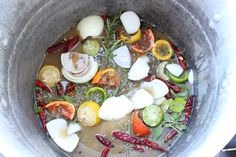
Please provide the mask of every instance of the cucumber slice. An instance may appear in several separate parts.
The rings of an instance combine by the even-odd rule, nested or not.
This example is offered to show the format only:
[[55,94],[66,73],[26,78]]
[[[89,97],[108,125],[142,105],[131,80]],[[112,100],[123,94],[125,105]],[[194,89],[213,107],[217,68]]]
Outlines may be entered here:
[[171,103],[169,109],[174,112],[182,112],[184,110],[186,102],[183,98],[175,98]]
[[162,109],[159,107],[155,105],[151,105],[147,106],[144,110],[143,109],[142,116],[144,123],[151,127],[154,127],[160,125],[163,120],[164,115]]

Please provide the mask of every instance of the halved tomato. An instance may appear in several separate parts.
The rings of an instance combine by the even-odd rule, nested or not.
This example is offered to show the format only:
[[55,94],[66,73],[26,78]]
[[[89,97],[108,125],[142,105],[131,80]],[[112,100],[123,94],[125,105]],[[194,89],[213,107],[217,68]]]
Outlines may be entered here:
[[142,37],[136,42],[132,44],[131,49],[132,51],[140,54],[144,54],[148,52],[150,50],[151,50],[154,45],[154,35],[151,29],[145,29],[147,30],[142,30]]
[[139,115],[138,117],[139,111],[135,111],[134,113],[132,122],[133,126],[133,133],[137,136],[146,136],[150,134],[151,132],[150,130],[143,122],[139,117]]
[[97,73],[94,77],[92,81],[92,84],[103,85],[113,87],[118,87],[120,84],[120,80],[115,69],[111,68],[107,68],[103,69],[97,72]]
[[74,117],[75,113],[75,109],[74,105],[66,101],[54,101],[49,103],[44,107],[47,109],[52,112],[56,112],[58,113],[64,117],[70,119],[68,120],[72,120]]

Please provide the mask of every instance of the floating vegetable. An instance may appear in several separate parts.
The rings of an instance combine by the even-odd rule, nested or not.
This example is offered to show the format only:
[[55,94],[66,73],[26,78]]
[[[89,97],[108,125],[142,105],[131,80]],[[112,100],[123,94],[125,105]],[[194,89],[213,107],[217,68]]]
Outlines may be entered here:
[[168,132],[167,133],[164,137],[164,142],[167,142],[174,138],[178,133],[175,129],[173,129]]
[[143,89],[144,89],[150,93],[154,98],[155,99],[157,99],[165,96],[169,91],[169,90],[166,84],[162,81],[158,79],[156,79],[150,82],[145,82],[141,85]]
[[172,74],[169,72],[168,71],[168,76],[170,79],[171,80],[176,83],[181,83],[185,82],[188,78],[188,72],[186,71],[179,77],[177,77]]
[[139,57],[132,66],[128,74],[128,79],[135,81],[141,80],[142,79],[148,76],[148,71],[149,73],[150,67],[148,65],[148,64],[145,59],[144,59],[140,57]]
[[143,89],[140,89],[138,90],[134,93],[130,99],[133,104],[134,104],[134,108],[136,109],[140,109],[145,107],[149,105],[152,105],[154,103],[154,99],[152,95],[150,93]]
[[123,96],[115,97],[111,97],[105,100],[105,101],[102,105],[99,111],[99,117],[104,120],[112,121],[113,120],[117,120],[122,118],[132,111],[134,109],[134,105],[132,103],[126,96],[122,95]]
[[49,103],[44,107],[47,109],[51,112],[55,112],[58,113],[64,117],[70,120],[72,120],[74,117],[75,113],[75,109],[74,105],[66,101],[53,101]]
[[61,81],[58,81],[56,84],[56,90],[57,96],[63,96],[64,94],[64,89],[63,85]]
[[169,78],[165,73],[166,64],[167,66],[168,62],[166,61],[162,62],[158,65],[158,67],[157,72],[159,77],[164,80],[167,80],[168,82]]
[[182,88],[179,87],[173,83],[169,81],[167,81],[160,79],[164,82],[165,82],[166,85],[171,89],[177,93],[182,91]]
[[95,76],[94,77],[92,81],[92,84],[102,85],[107,86],[114,87],[118,87],[120,84],[120,80],[117,73],[115,69],[111,68],[107,68],[105,69],[99,70]]
[[85,83],[89,81],[93,78],[96,73],[98,69],[98,65],[97,62],[94,61],[93,57],[90,57],[89,60],[89,64],[88,71],[85,73],[79,74],[75,74],[68,71],[63,67],[62,69],[62,73],[65,78],[72,82],[77,83]]
[[187,101],[185,105],[185,124],[187,125],[189,121],[192,111],[193,103],[193,98],[194,98],[192,94]]
[[128,46],[122,46],[120,47],[114,51],[112,52],[114,56],[113,59],[117,65],[119,65],[121,67],[126,68],[130,68],[131,64],[131,56],[128,48],[126,47]]
[[185,70],[187,70],[188,66],[187,67],[187,63],[184,57],[179,48],[175,47],[174,49],[175,49],[176,56],[181,67]]
[[68,96],[74,96],[75,94],[75,89],[76,85],[72,82],[68,82],[66,86],[65,94]]
[[125,142],[138,145],[142,145],[142,141],[138,138],[127,133],[122,131],[116,130],[112,132],[112,136],[115,137],[120,140]]
[[44,131],[47,131],[46,124],[46,116],[44,111],[40,111],[38,115],[39,115],[39,117],[42,127]]
[[142,30],[142,36],[138,41],[133,43],[131,47],[131,50],[134,52],[141,54],[145,54],[150,50],[151,50],[154,45],[154,35],[151,29],[145,29],[147,30]]
[[139,29],[135,34],[131,35],[130,36],[125,34],[123,31],[120,31],[119,36],[120,34],[120,39],[125,42],[130,44],[135,42],[139,40],[141,38],[142,34],[141,30]]
[[158,150],[162,152],[166,152],[167,150],[158,144],[147,139],[142,139],[142,141],[141,141],[143,145],[150,147],[151,149]]
[[112,141],[107,138],[103,135],[99,134],[96,134],[96,139],[102,144],[107,147],[111,147],[110,148],[114,147],[114,144],[113,146]]
[[161,108],[155,105],[151,105],[147,106],[144,110],[143,109],[142,116],[144,123],[148,125],[149,126],[154,127],[160,125],[163,120],[164,116],[163,112]]
[[60,77],[60,73],[59,69],[54,66],[48,65],[49,66],[45,66],[40,70],[39,75],[38,77],[40,81],[44,82],[48,87],[52,87],[56,86],[56,84],[60,79],[61,75]]
[[85,96],[88,101],[90,97],[93,93],[95,93],[96,92],[101,94],[102,96],[101,100],[97,103],[100,105],[102,105],[102,104],[107,98],[107,94],[106,90],[100,87],[94,87],[90,88],[86,93],[86,96]]
[[101,157],[107,157],[107,156],[109,153],[111,148],[109,147],[105,147],[103,151],[102,152]]
[[98,41],[94,40],[86,40],[83,44],[82,48],[84,53],[88,54],[90,56],[94,56],[98,53],[100,49],[100,45],[99,45]]
[[39,80],[35,80],[34,84],[36,88],[37,87],[41,89],[50,93],[53,91],[46,85],[41,81]]
[[162,60],[163,61],[168,60],[172,57],[173,53],[173,50],[169,42],[165,40],[157,40],[154,45],[152,49],[152,51],[153,55],[157,58],[156,59]]
[[79,136],[74,133],[70,135],[67,134],[67,122],[63,119],[54,119],[46,124],[47,129],[49,134],[54,142],[62,149],[65,151],[70,152],[71,152],[75,149],[79,142]]
[[102,33],[104,26],[104,22],[102,18],[102,17],[95,15],[91,15],[89,16],[88,16],[82,19],[77,26],[77,30],[79,31],[80,35],[83,39],[85,39],[90,36],[92,37],[96,37],[100,35]]
[[134,145],[132,148],[132,150],[140,152],[145,152],[144,147],[139,145]]
[[140,137],[145,136],[146,136],[150,134],[151,132],[150,130],[143,122],[139,117],[138,114],[139,116],[139,111],[135,111],[133,117],[132,123],[133,129],[133,133],[137,136],[142,136]]
[[125,29],[128,34],[133,34],[139,30],[141,24],[140,19],[136,13],[132,11],[127,11],[123,13],[122,13],[120,17],[120,19]]
[[194,80],[193,69],[192,71],[192,68],[189,72],[188,77],[188,81],[192,86],[194,82]]
[[183,99],[187,100],[189,96],[189,92],[187,88],[184,88],[186,89],[182,89],[184,90],[178,93],[176,93],[172,90],[170,90],[170,91],[172,95],[172,96],[177,97],[183,98]]
[[178,64],[175,64],[174,63],[166,65],[166,69],[172,74],[177,77],[179,77],[183,72],[184,71],[182,67]]
[[176,98],[172,101],[171,101],[169,109],[174,112],[182,112],[184,110],[186,102],[184,99],[180,98]]
[[67,131],[67,135],[71,135],[72,134],[80,131],[81,130],[81,126],[77,123],[70,123],[68,126]]
[[87,102],[83,102],[79,107],[77,111],[77,117],[79,121],[79,122],[85,126],[94,126],[100,122],[100,119],[98,115],[100,107],[98,104],[92,101],[85,101]]

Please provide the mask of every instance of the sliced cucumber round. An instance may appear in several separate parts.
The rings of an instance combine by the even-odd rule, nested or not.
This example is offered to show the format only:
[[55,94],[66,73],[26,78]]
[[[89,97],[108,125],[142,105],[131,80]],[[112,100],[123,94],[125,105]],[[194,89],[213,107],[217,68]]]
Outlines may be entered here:
[[151,105],[147,106],[144,110],[143,109],[142,116],[144,123],[151,127],[154,127],[160,125],[162,123],[164,115],[162,109],[159,107],[155,105]]

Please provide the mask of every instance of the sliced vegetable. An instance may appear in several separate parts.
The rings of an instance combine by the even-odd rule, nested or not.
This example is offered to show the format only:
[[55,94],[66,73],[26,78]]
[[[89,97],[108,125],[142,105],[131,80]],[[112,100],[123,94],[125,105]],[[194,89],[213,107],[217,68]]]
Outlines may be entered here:
[[140,54],[144,54],[148,52],[150,50],[151,50],[154,45],[154,35],[151,29],[147,29],[142,31],[142,36],[138,41],[133,43],[131,47],[131,49],[132,51]]
[[174,112],[182,112],[184,110],[186,102],[183,98],[175,98],[170,104],[170,105],[169,109]]
[[67,131],[67,135],[71,135],[72,134],[80,131],[81,130],[81,126],[77,123],[70,123],[68,126]]
[[123,68],[130,68],[131,64],[131,56],[128,48],[126,47],[128,46],[122,46],[120,47],[114,51],[112,52],[114,56],[113,59],[117,65],[118,65]]
[[132,103],[126,96],[122,95],[123,96],[115,97],[111,97],[105,100],[105,101],[102,105],[99,111],[99,117],[104,120],[113,121],[111,120],[116,120],[120,119],[124,117],[134,109],[134,105]]
[[148,75],[150,68],[148,64],[145,59],[144,59],[140,57],[139,57],[132,66],[129,72],[128,73],[128,79],[135,81],[137,81],[142,79],[148,76]]
[[136,13],[132,11],[127,11],[123,13],[122,13],[120,17],[121,22],[125,29],[128,34],[133,34],[139,30],[141,24],[140,19]]
[[186,71],[179,77],[177,77],[172,74],[169,72],[168,71],[168,76],[170,79],[171,80],[176,83],[181,83],[185,82],[188,78],[188,72]]
[[74,133],[70,135],[67,134],[67,124],[66,120],[62,119],[54,119],[46,124],[47,129],[49,134],[54,142],[62,149],[65,151],[70,152],[71,152],[75,149],[79,142],[79,138],[77,134]]
[[44,107],[47,109],[52,112],[54,112],[58,113],[64,117],[70,120],[72,120],[74,117],[75,113],[75,109],[74,105],[66,101],[53,101],[49,103]]
[[141,38],[142,34],[141,30],[139,29],[136,33],[130,36],[125,34],[124,32],[120,31],[119,36],[120,34],[120,39],[125,42],[130,44],[135,42],[139,40]]
[[88,54],[90,56],[94,56],[99,52],[100,48],[100,46],[97,40],[87,40],[83,43],[83,47],[82,48],[84,53]]
[[83,39],[87,39],[85,38],[92,36],[90,37],[95,37],[99,36],[102,32],[104,27],[104,22],[102,18],[103,17],[101,17],[97,15],[92,15],[88,16],[82,19],[77,26],[77,30],[79,31],[80,35],[82,38]]
[[100,101],[98,103],[99,105],[103,105],[102,104],[107,98],[107,94],[106,90],[100,87],[94,87],[90,88],[86,93],[86,96],[85,96],[87,100],[89,100],[91,95],[96,92],[102,95],[102,97]]
[[140,109],[153,104],[154,103],[154,99],[152,95],[145,90],[144,89],[140,89],[138,90],[134,93],[130,99],[133,104],[134,104],[134,108],[136,109]]
[[38,77],[40,81],[44,82],[48,87],[52,87],[56,86],[56,84],[60,79],[61,75],[60,77],[60,72],[58,68],[54,66],[48,65],[49,66],[45,66],[40,70],[39,75],[39,77]]
[[173,50],[169,42],[165,40],[157,40],[155,43],[153,49],[152,47],[152,52],[154,56],[158,59],[163,61],[168,60],[172,57],[173,53]]
[[97,72],[97,73],[94,77],[92,81],[92,84],[102,85],[107,86],[114,87],[118,87],[120,84],[120,80],[117,73],[115,69],[111,68],[105,68],[107,69],[103,69]]
[[160,125],[163,120],[164,116],[163,112],[161,108],[155,105],[151,105],[147,106],[144,110],[143,109],[142,116],[144,123],[148,125],[149,126],[154,127]]
[[139,111],[135,111],[133,117],[132,123],[133,127],[133,132],[136,136],[140,136],[140,137],[149,135],[151,132],[149,128],[145,125],[139,117],[138,114],[139,116]]
[[154,98],[155,99],[157,99],[165,96],[169,91],[169,90],[166,84],[162,81],[158,79],[156,79],[150,82],[145,82],[141,85],[143,89],[144,89],[150,93]]
[[165,68],[168,63],[169,62],[163,61],[165,62],[161,62],[158,66],[157,72],[159,77],[164,80],[167,80],[168,82],[169,78],[165,73]]
[[194,80],[193,69],[192,71],[192,68],[189,72],[188,77],[188,81],[192,86],[194,82]]
[[87,102],[83,102],[79,107],[77,111],[77,117],[80,123],[85,126],[94,126],[100,122],[100,117],[99,119],[98,114],[100,107],[98,104],[92,101],[85,101]]
[[173,99],[166,99],[168,100],[164,100],[160,105],[160,108],[164,111],[162,112],[166,112],[169,108],[170,104],[172,103]]

